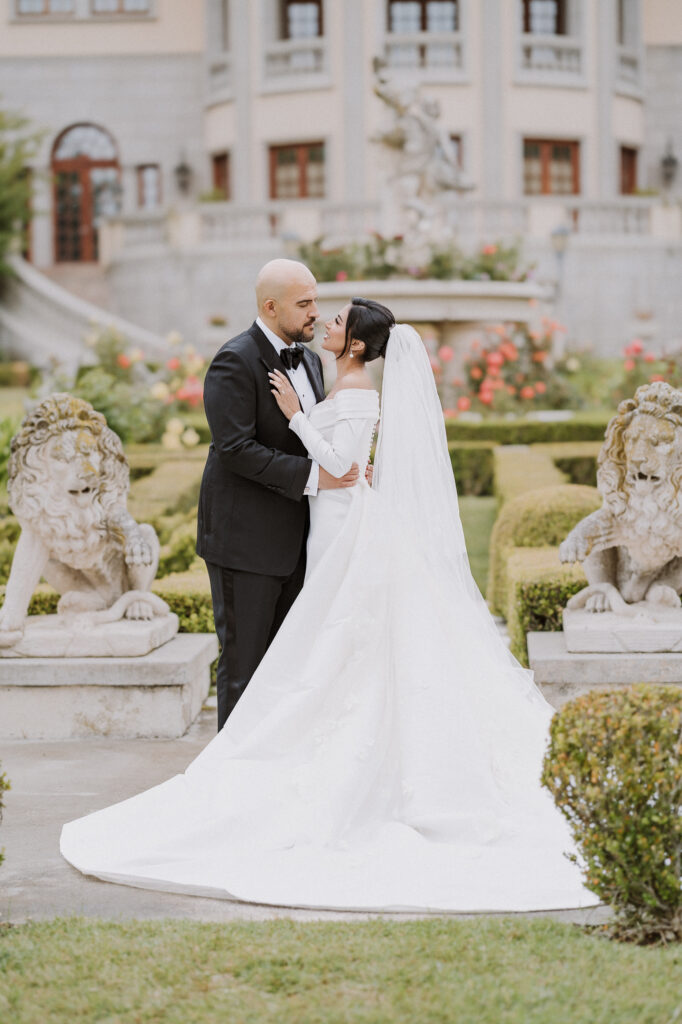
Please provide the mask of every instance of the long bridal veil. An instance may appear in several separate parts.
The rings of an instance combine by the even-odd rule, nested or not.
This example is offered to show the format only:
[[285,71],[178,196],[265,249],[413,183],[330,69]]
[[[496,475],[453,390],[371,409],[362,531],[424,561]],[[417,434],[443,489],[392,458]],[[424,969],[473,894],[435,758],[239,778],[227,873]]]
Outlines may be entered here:
[[450,459],[442,409],[426,348],[418,332],[408,324],[399,323],[391,330],[386,352],[382,392],[381,417],[375,459],[374,484],[389,514],[400,522],[405,540],[416,548],[428,565],[433,577],[453,599],[455,608],[466,596],[470,611],[475,611],[478,630],[477,643],[489,645],[502,662],[513,669],[526,694],[535,693],[539,702],[545,703],[531,684],[532,675],[522,668],[506,647],[471,572],[459,510],[457,491]]

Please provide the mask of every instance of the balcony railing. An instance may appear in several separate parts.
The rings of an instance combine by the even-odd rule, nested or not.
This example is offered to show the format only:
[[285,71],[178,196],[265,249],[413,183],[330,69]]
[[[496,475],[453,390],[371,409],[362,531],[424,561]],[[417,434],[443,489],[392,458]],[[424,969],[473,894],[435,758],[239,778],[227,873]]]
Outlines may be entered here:
[[274,204],[258,206],[237,206],[231,203],[204,203],[199,206],[200,236],[202,242],[217,243],[229,243],[249,240],[270,238],[278,235],[282,211],[281,207]]
[[353,240],[364,237],[379,230],[381,211],[379,203],[339,203],[326,205],[320,209],[320,232],[326,238],[332,238],[338,240]]
[[577,76],[583,73],[583,46],[579,39],[563,36],[523,33],[521,37],[521,70],[525,73],[557,74],[563,76]]
[[464,45],[461,33],[420,32],[411,34],[391,33],[385,39],[385,59],[390,68],[401,69],[431,70],[450,73],[463,71],[464,65]]
[[652,234],[652,215],[653,201],[645,198],[624,198],[611,202],[576,200],[567,199],[563,203],[569,223],[575,233],[583,236],[596,235],[616,235],[647,236]]
[[269,44],[265,51],[265,71],[266,79],[274,79],[294,75],[311,75],[323,73],[326,69],[326,41],[322,38],[317,37],[308,39],[284,40]]

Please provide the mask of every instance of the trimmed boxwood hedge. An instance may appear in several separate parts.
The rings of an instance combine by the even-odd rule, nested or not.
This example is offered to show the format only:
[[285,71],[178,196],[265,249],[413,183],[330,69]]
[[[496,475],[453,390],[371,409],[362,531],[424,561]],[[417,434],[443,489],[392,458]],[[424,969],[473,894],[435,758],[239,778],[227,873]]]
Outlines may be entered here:
[[546,453],[533,447],[525,446],[501,446],[494,449],[494,487],[499,507],[527,491],[560,485],[566,482],[566,477],[557,467],[551,457]]
[[682,941],[682,687],[641,685],[590,693],[567,703],[552,719],[549,745],[543,767],[542,781],[568,821],[583,859],[586,885],[616,912],[611,932],[617,938],[644,943]]
[[581,567],[577,565],[561,565],[557,547],[517,547],[508,552],[506,562],[506,581],[507,600],[503,614],[507,621],[511,652],[523,664],[528,666],[527,633],[531,631],[562,631],[562,611],[570,598],[588,583]]
[[577,523],[602,505],[601,497],[596,489],[577,485],[565,484],[560,486],[543,488],[526,492],[504,505],[492,531],[490,550],[490,565],[487,597],[491,607],[496,613],[504,616],[508,616],[507,563],[511,550],[520,547],[526,548],[558,546]]
[[449,441],[491,441],[501,444],[525,444],[588,441],[603,441],[606,428],[612,414],[604,414],[589,417],[579,416],[569,420],[554,422],[544,422],[532,420],[515,420],[489,419],[474,423],[457,419],[446,420],[446,430]]
[[487,496],[493,494],[494,469],[494,445],[484,442],[449,442],[448,449],[459,496]]

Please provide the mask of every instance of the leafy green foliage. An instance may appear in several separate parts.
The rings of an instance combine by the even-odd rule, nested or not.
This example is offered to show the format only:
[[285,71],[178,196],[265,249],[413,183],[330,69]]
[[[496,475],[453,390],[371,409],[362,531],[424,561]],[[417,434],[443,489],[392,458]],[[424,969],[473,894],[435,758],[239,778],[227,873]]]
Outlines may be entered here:
[[0,278],[12,272],[6,257],[14,240],[24,236],[30,219],[31,183],[28,169],[36,151],[41,135],[31,130],[27,119],[0,109]]
[[505,566],[506,604],[504,612],[510,639],[510,648],[515,657],[524,665],[528,665],[527,636],[528,631],[560,631],[562,627],[562,611],[571,597],[586,585],[587,581],[581,567],[577,565],[563,565],[559,562],[558,547],[513,547],[507,552]]
[[471,422],[459,419],[446,420],[446,430],[449,441],[492,441],[502,445],[510,445],[588,441],[603,441],[606,428],[612,413],[587,416],[583,414],[570,420],[547,422],[520,419],[514,420],[490,419],[479,422]]
[[365,242],[339,246],[329,245],[323,238],[298,246],[297,256],[307,265],[318,281],[369,280],[409,277],[417,279],[523,281],[527,279],[531,268],[523,266],[519,245],[486,245],[473,254],[466,254],[453,245],[434,248],[423,265],[411,265],[405,248],[403,236],[385,237],[374,231]]
[[498,446],[494,453],[494,488],[500,507],[509,501],[531,490],[563,485],[567,479],[549,455],[543,451],[533,447],[507,446]]
[[191,521],[179,524],[172,532],[167,542],[162,546],[159,560],[158,577],[164,577],[172,573],[183,572],[189,569],[196,557],[196,542],[197,532],[196,521],[194,516]]
[[497,519],[491,538],[491,561],[488,592],[489,603],[498,614],[507,615],[507,560],[512,549],[518,547],[530,548],[535,547],[557,546],[577,523],[601,506],[601,497],[596,489],[568,484],[531,490],[506,503]]
[[4,485],[7,480],[9,460],[11,451],[11,441],[18,429],[20,420],[15,417],[5,417],[0,420],[0,485]]
[[[11,788],[10,783],[5,773],[0,771],[0,821],[2,820],[2,816],[4,805],[3,794]],[[1,848],[0,851],[0,865],[3,861],[5,856]]]
[[450,442],[448,448],[459,496],[486,496],[493,494],[493,477],[494,473],[493,448],[490,444],[482,443],[466,443]]
[[643,943],[682,940],[682,691],[677,687],[638,686],[588,694],[566,704],[552,720],[550,744],[543,767],[542,780],[569,823],[582,856],[586,884],[615,910],[614,936]]

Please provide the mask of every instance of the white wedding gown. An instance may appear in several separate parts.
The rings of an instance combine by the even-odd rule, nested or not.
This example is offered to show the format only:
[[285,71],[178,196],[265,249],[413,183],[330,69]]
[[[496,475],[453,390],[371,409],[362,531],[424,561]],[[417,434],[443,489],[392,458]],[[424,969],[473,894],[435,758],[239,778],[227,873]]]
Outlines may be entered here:
[[[386,476],[386,488],[371,489],[363,479],[354,489],[322,492],[312,501],[307,583],[224,728],[182,774],[127,800],[63,826],[62,855],[83,873],[130,885],[286,906],[361,909],[515,911],[591,906],[599,900],[582,886],[579,869],[564,856],[573,848],[567,825],[538,781],[552,711],[500,639],[480,595],[471,585],[465,557],[459,568],[448,553],[452,536],[459,552],[460,520],[443,525],[434,506],[416,537]],[[308,421],[298,414],[291,423],[314,458],[337,476],[354,461],[365,465],[379,411],[377,392],[351,389],[315,406]],[[428,457],[418,459],[402,487],[405,507],[415,496],[413,488],[435,486]],[[413,432],[398,414],[389,443],[407,444]],[[437,557],[430,557],[423,539],[443,544]],[[431,482],[419,477],[425,466]]]

